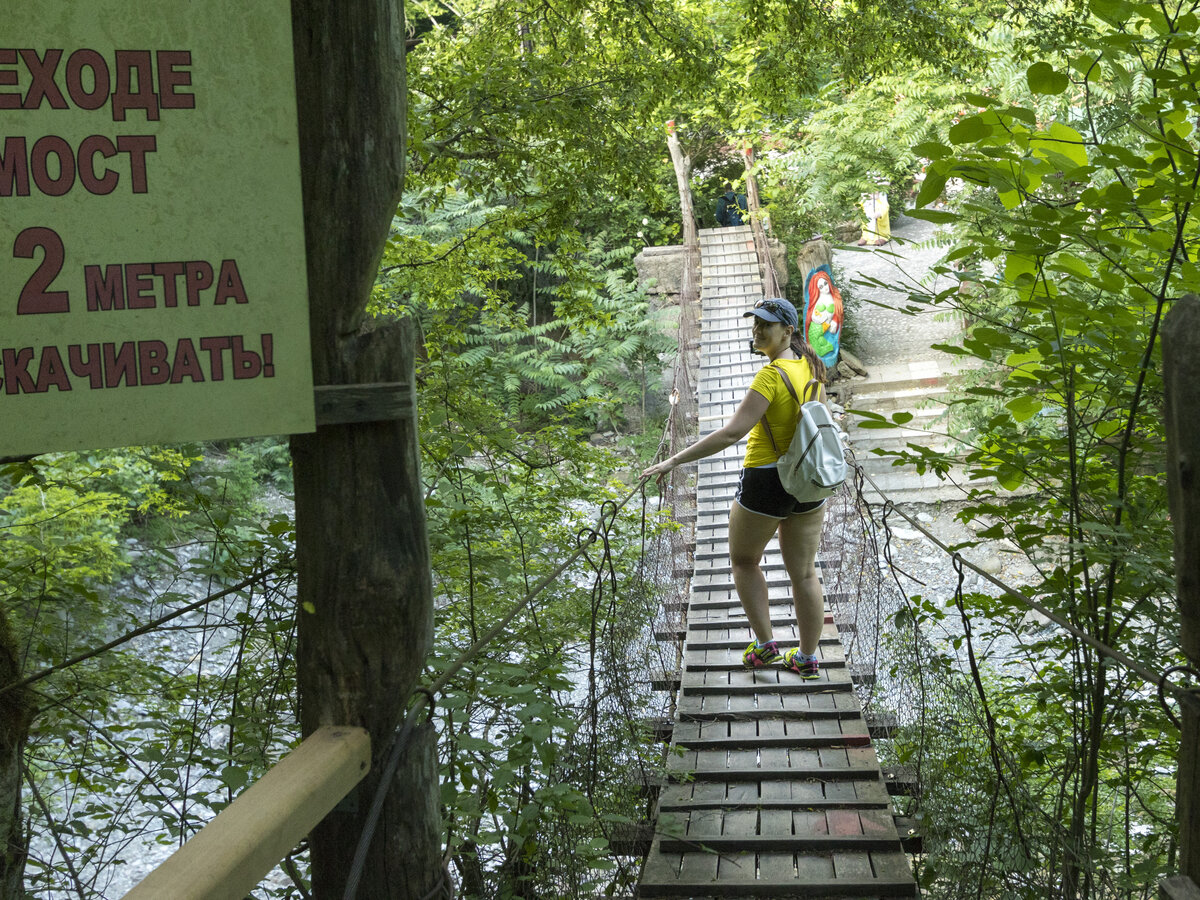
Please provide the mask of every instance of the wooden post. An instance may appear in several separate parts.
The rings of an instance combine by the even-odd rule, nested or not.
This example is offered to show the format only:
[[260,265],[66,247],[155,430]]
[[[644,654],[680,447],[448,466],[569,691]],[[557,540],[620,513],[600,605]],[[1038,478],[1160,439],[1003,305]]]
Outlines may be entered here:
[[744,152],[744,162],[746,173],[747,199],[750,221],[763,272],[762,280],[764,297],[777,297],[781,296],[779,283],[770,258],[770,250],[761,216],[761,204],[754,170],[755,164],[753,149],[747,146]]
[[251,894],[261,881],[338,802],[365,776],[369,766],[371,749],[369,737],[363,729],[326,727],[317,730],[130,891],[124,900],[239,900]]
[[[302,731],[307,735],[326,725],[357,725],[368,731],[374,756],[372,769],[350,800],[324,818],[310,838],[314,898],[341,898],[387,752],[432,641],[432,591],[416,424],[409,397],[396,405],[394,420],[333,423],[293,438],[299,596],[297,660]],[[406,98],[403,3],[392,0],[292,0],[293,27],[315,385],[327,386],[415,385],[415,330],[409,323],[380,327],[365,312],[404,180]],[[398,773],[390,784],[359,887],[359,898],[398,900],[428,896],[441,880],[440,819],[432,727],[424,726],[413,733]]]
[[[24,768],[24,750],[33,715],[33,706],[29,689],[12,689],[0,695],[0,842],[0,898],[25,898],[24,878],[28,833],[22,812],[22,780]],[[0,607],[0,686],[20,680],[22,655],[10,627],[6,610]]]
[[[1162,334],[1169,504],[1175,537],[1174,545],[1181,646],[1190,666],[1200,670],[1200,490],[1200,420],[1195,412],[1200,408],[1200,298],[1190,294],[1177,301],[1164,320]],[[1200,717],[1189,703],[1180,709],[1182,723],[1176,799],[1180,846],[1179,873],[1200,883]]]
[[689,304],[695,304],[699,299],[698,273],[700,260],[698,237],[693,199],[690,188],[691,157],[684,154],[676,133],[675,121],[667,122],[667,142],[676,176],[681,208],[684,254],[684,268],[681,285],[681,316]]

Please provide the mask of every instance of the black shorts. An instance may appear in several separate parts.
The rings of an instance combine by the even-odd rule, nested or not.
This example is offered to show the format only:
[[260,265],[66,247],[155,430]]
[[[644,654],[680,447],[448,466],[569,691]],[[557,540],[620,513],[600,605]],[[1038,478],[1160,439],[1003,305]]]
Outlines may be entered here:
[[773,518],[784,519],[794,515],[811,511],[821,506],[826,501],[801,502],[787,493],[780,480],[777,468],[773,467],[742,468],[734,500],[746,510]]

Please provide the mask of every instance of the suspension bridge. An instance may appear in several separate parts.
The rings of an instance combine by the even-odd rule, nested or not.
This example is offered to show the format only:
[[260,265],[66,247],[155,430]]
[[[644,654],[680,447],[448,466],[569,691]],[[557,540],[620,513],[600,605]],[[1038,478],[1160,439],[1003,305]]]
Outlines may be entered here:
[[[753,637],[734,588],[728,553],[727,516],[745,448],[744,441],[699,463],[693,573],[683,632],[682,667],[669,686],[678,688],[667,779],[660,792],[653,836],[638,888],[641,897],[914,897],[917,888],[894,818],[888,787],[871,742],[871,729],[852,690],[855,680],[872,677],[848,664],[834,618],[827,614],[820,644],[821,679],[807,682],[777,666],[753,671],[742,668],[741,652]],[[699,398],[700,431],[710,430],[729,418],[762,361],[748,353],[744,311],[763,295],[758,256],[750,226],[701,231],[701,320]],[[782,644],[798,643],[790,583],[774,542],[764,554],[773,625]],[[818,560],[831,569],[837,559]]]
[[[863,714],[853,686],[874,682],[872,669],[849,664],[842,638],[863,640],[855,622],[827,614],[819,648],[821,679],[809,682],[779,668],[744,670],[740,652],[753,637],[736,595],[728,561],[727,514],[745,446],[740,443],[698,464],[689,591],[682,624],[662,636],[681,641],[679,672],[659,677],[658,686],[677,692],[664,782],[659,786],[652,832],[647,837],[637,896],[674,898],[757,897],[800,898],[917,896],[908,854],[920,847],[904,820],[898,820],[890,798],[908,786],[881,770],[871,739],[888,734],[889,724]],[[359,783],[371,766],[370,739],[363,728],[326,726],[315,732],[126,896],[131,899],[242,897]],[[759,259],[749,227],[701,232],[702,272],[700,357],[696,419],[708,431],[731,415],[761,362],[747,353],[744,311],[762,295]],[[960,574],[964,565],[1160,690],[1171,693],[1183,706],[1185,738],[1195,734],[1199,703],[1190,689],[1167,680],[1178,667],[1154,673],[983,572],[926,532],[925,536],[952,557]],[[382,805],[409,737],[428,707],[414,706],[386,749],[384,766],[358,846],[345,896],[354,896]],[[790,583],[778,551],[770,546],[763,559],[776,634],[784,645],[797,643]],[[422,692],[433,704],[451,676],[512,621],[547,584],[567,570],[600,535],[594,534]],[[1181,875],[1159,880],[1160,896],[1172,900],[1197,897],[1191,878]],[[827,591],[826,607],[847,612],[867,594]],[[823,576],[841,570],[842,558],[837,553],[817,558]],[[1195,800],[1190,777],[1178,801],[1190,811]],[[1182,855],[1200,844],[1187,825]],[[887,507],[921,531],[920,523],[888,502]],[[443,872],[434,892],[449,890],[450,878]],[[880,486],[860,469],[858,473],[882,496]],[[1200,305],[1191,300],[1188,315],[1200,316]],[[864,505],[860,482],[855,503]]]

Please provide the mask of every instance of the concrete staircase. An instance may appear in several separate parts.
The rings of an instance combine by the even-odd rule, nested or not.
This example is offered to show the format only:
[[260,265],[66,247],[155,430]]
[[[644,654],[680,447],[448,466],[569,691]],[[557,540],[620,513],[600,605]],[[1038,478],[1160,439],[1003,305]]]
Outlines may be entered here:
[[[874,454],[872,450],[899,451],[912,444],[944,450],[950,446],[945,417],[951,382],[957,374],[953,359],[947,356],[940,360],[927,360],[868,366],[868,377],[838,382],[835,386],[841,395],[839,402],[849,410],[861,410],[880,414],[890,419],[896,412],[908,412],[913,418],[903,426],[883,429],[861,427],[862,418],[848,411],[843,423],[856,458],[887,497],[897,502],[932,503],[965,499],[961,489],[928,473],[920,475],[912,465],[894,466],[891,459]],[[883,499],[868,483],[863,491],[869,503],[882,503]],[[965,476],[959,471],[954,480],[964,484]]]

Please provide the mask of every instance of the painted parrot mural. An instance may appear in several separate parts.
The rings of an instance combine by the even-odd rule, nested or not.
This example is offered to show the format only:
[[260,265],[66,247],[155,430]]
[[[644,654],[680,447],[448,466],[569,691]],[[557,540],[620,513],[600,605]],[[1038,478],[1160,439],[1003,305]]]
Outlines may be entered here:
[[805,315],[805,332],[808,343],[827,366],[834,367],[838,360],[843,313],[843,303],[839,289],[834,285],[831,268],[827,263],[809,271],[806,281],[807,305]]

